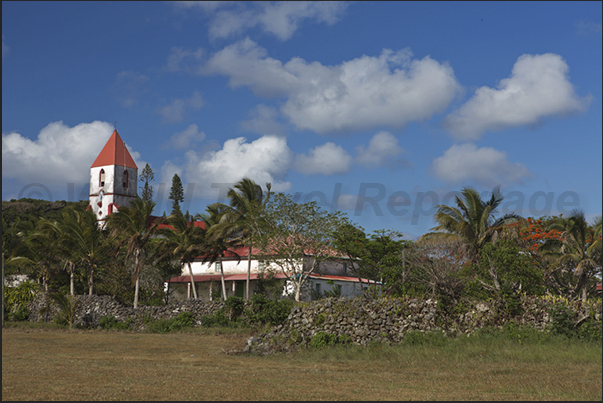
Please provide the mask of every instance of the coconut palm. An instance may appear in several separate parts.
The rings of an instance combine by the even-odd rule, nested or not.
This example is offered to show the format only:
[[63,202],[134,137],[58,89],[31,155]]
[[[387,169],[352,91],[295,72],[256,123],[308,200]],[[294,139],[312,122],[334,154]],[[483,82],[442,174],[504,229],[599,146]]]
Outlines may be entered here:
[[559,217],[549,225],[548,230],[556,229],[562,233],[560,239],[548,239],[541,249],[545,252],[556,257],[551,266],[551,273],[558,283],[566,288],[573,297],[578,297],[585,301],[588,293],[589,280],[598,272],[600,275],[601,267],[601,217],[597,217],[591,225],[587,223],[584,212],[580,210],[574,210],[568,218]]
[[494,216],[496,209],[501,203],[504,197],[500,193],[498,186],[493,191],[491,197],[488,201],[483,201],[477,191],[472,188],[466,187],[461,190],[462,198],[455,196],[456,207],[441,205],[437,206],[437,211],[434,218],[440,224],[430,230],[438,232],[425,234],[422,238],[437,236],[456,238],[463,242],[462,253],[463,257],[474,263],[478,262],[480,250],[489,242],[495,241],[499,232],[504,225],[521,218],[511,212],[495,220]]
[[161,217],[156,220],[151,220],[151,215],[155,206],[155,202],[151,201],[145,201],[139,197],[132,201],[130,207],[123,206],[116,212],[108,216],[106,223],[107,230],[109,230],[112,238],[119,240],[119,245],[126,245],[126,258],[132,259],[133,263],[133,280],[135,284],[134,308],[138,308],[138,300],[140,284],[140,274],[146,261],[146,248],[147,244],[157,233],[160,225],[163,221]]
[[106,232],[97,224],[97,218],[91,209],[83,212],[73,211],[70,218],[64,221],[61,228],[63,235],[61,242],[63,249],[70,249],[75,262],[80,262],[84,265],[85,270],[88,274],[88,291],[89,295],[93,295],[94,279],[94,275],[99,268],[110,256],[113,245]]
[[[70,295],[75,295],[75,273],[79,257],[75,246],[76,240],[72,237],[79,231],[73,231],[76,225],[81,224],[82,215],[68,208],[63,210],[59,220],[53,220],[41,219],[40,224],[40,232],[46,236],[54,240],[57,254],[64,263],[63,267],[70,274]],[[91,224],[96,226],[95,218]]]
[[220,224],[215,226],[211,237],[226,237],[230,238],[239,237],[243,243],[248,247],[248,265],[245,294],[245,300],[249,300],[252,246],[251,238],[254,232],[257,222],[260,218],[258,215],[261,208],[269,200],[271,193],[271,183],[266,184],[267,192],[263,192],[262,187],[249,178],[246,177],[237,182],[234,187],[229,189],[227,196],[230,200],[229,206],[225,205]]
[[193,216],[187,212],[185,215],[181,210],[177,210],[167,218],[167,224],[172,228],[163,228],[159,231],[160,239],[158,248],[161,256],[179,259],[182,265],[187,265],[189,272],[191,285],[194,298],[198,298],[191,265],[195,258],[203,254],[206,235],[206,232],[204,228],[194,225],[194,221],[198,220],[198,216]]
[[6,263],[24,267],[40,281],[40,278],[45,291],[48,292],[48,283],[52,275],[58,270],[59,262],[56,250],[55,239],[39,229],[43,218],[35,224],[27,225],[22,230],[18,232],[17,236],[20,240],[19,245],[14,249],[13,254]]
[[206,207],[206,213],[200,215],[208,234],[205,245],[203,258],[203,262],[211,264],[219,261],[220,267],[222,294],[222,299],[225,300],[226,296],[226,289],[224,277],[223,262],[224,252],[234,247],[239,246],[239,238],[233,238],[224,233],[224,228],[230,228],[227,224],[221,223],[224,215],[229,211],[226,205],[219,203],[215,203]]

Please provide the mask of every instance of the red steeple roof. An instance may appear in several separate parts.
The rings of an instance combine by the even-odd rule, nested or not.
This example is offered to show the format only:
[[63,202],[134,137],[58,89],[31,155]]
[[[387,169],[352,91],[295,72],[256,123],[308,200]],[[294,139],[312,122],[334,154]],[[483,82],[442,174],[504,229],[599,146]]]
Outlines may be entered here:
[[123,141],[115,129],[113,133],[94,162],[91,167],[111,165],[123,166],[138,169],[133,159],[125,146]]

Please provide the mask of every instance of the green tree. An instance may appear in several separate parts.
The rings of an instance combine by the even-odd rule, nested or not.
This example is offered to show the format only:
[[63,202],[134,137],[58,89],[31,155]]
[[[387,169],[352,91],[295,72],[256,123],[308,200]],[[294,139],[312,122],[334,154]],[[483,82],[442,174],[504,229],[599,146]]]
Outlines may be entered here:
[[250,296],[250,283],[251,263],[253,243],[253,236],[262,218],[259,213],[270,198],[271,192],[271,183],[266,184],[267,191],[263,192],[262,187],[249,178],[242,178],[234,187],[229,189],[227,196],[230,200],[230,204],[223,207],[224,212],[219,225],[214,226],[212,237],[233,238],[238,237],[241,241],[248,249],[248,266],[245,293],[245,300],[249,300]]
[[28,226],[16,234],[20,242],[13,252],[13,256],[8,259],[6,263],[15,265],[25,270],[27,274],[41,282],[46,293],[48,291],[49,278],[59,271],[60,261],[57,252],[54,238],[47,233],[40,230],[40,224],[42,220],[38,220],[33,230]]
[[333,246],[340,252],[349,259],[350,268],[359,278],[365,278],[378,281],[385,282],[388,293],[392,293],[399,282],[404,282],[406,272],[403,259],[403,251],[410,242],[401,240],[402,235],[399,231],[389,230],[377,230],[367,236],[363,229],[351,224],[346,224],[333,234]]
[[107,228],[110,232],[112,238],[117,239],[120,245],[126,245],[126,257],[132,259],[132,277],[135,285],[134,308],[138,308],[138,303],[140,283],[140,274],[145,264],[147,256],[146,244],[157,234],[160,224],[164,221],[161,217],[153,221],[150,219],[156,202],[143,200],[140,196],[132,202],[130,207],[123,206],[115,213],[108,216],[106,224]]
[[267,264],[275,267],[285,275],[294,292],[296,301],[300,301],[301,291],[310,274],[317,270],[321,261],[336,257],[336,251],[332,246],[333,236],[342,226],[348,222],[341,212],[329,213],[321,209],[313,202],[302,204],[295,203],[289,195],[279,193],[274,195],[263,207],[261,215],[263,219],[258,221],[258,229],[252,233],[253,241],[261,250],[262,258]]
[[105,263],[111,255],[112,245],[105,231],[98,225],[95,214],[91,210],[83,211],[69,210],[65,212],[62,222],[55,224],[50,224],[58,230],[55,233],[57,237],[59,248],[56,250],[63,251],[66,262],[75,264],[79,262],[84,265],[85,271],[88,276],[88,281],[89,295],[93,295],[94,279],[95,274],[101,265]]
[[67,296],[61,293],[51,293],[50,296],[55,303],[59,306],[61,313],[67,322],[70,329],[73,327],[77,308],[81,300],[75,300],[73,295]]
[[491,197],[488,201],[481,200],[479,193],[473,188],[466,187],[461,190],[462,198],[455,196],[456,208],[444,205],[439,205],[434,218],[439,224],[430,231],[438,231],[423,235],[423,238],[435,236],[459,238],[462,242],[461,258],[478,264],[480,250],[488,243],[497,239],[499,231],[507,224],[520,218],[514,214],[507,214],[497,219],[494,218],[495,210],[502,202],[504,198],[500,193],[499,187],[493,189]]
[[583,211],[574,210],[570,216],[566,218],[559,217],[550,224],[548,229],[556,230],[561,232],[560,239],[547,239],[541,249],[555,258],[550,267],[550,275],[555,279],[556,283],[572,297],[582,298],[582,302],[586,301],[588,293],[593,291],[596,285],[597,276],[600,282],[601,274],[601,217],[597,217],[591,225],[588,224]]
[[173,215],[176,211],[180,211],[180,203],[184,201],[184,195],[183,186],[180,177],[175,173],[172,179],[172,183],[170,192],[169,199],[172,200],[172,213]]
[[145,184],[139,188],[142,190],[142,194],[141,198],[147,203],[152,201],[153,193],[153,187],[148,183],[154,180],[154,174],[148,162],[140,175],[139,181]]
[[158,248],[163,256],[179,259],[181,264],[188,267],[191,286],[193,293],[194,299],[198,298],[191,265],[194,260],[205,252],[205,243],[206,233],[205,229],[193,223],[199,218],[188,213],[184,214],[179,210],[167,218],[167,224],[171,227],[163,228],[159,231],[160,239]]
[[[224,252],[239,245],[240,238],[236,237],[230,237],[224,234],[221,224],[223,216],[227,213],[227,206],[220,203],[215,203],[206,207],[206,213],[200,215],[208,235],[206,238],[203,258],[202,262],[212,264],[219,261],[220,267],[222,294],[222,299],[226,300],[226,289],[224,277],[223,262]],[[237,256],[240,262],[240,256]]]

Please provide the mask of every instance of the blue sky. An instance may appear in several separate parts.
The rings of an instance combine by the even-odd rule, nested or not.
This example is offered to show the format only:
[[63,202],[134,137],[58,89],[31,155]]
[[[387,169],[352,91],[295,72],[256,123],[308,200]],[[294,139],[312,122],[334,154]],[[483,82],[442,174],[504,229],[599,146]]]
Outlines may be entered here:
[[89,168],[116,125],[141,170],[149,162],[155,173],[154,189],[158,204],[156,214],[172,210],[167,196],[174,172],[183,179],[186,197],[183,207],[195,213],[204,211],[206,205],[223,199],[224,190],[244,176],[295,196],[300,202],[315,200],[326,209],[342,211],[367,230],[395,229],[415,238],[435,225],[432,216],[437,204],[451,204],[456,191],[470,185],[486,195],[497,185],[506,198],[499,213],[515,212],[525,217],[564,213],[580,207],[590,220],[602,211],[602,83],[601,2],[150,2],[2,2],[2,200],[24,197],[74,201],[88,197]]

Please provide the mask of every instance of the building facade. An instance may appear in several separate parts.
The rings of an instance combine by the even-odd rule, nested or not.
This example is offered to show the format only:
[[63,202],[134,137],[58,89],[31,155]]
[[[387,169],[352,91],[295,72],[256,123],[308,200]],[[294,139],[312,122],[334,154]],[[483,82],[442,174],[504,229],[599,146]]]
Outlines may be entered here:
[[117,131],[115,130],[92,165],[90,171],[90,181],[89,206],[97,217],[97,222],[103,226],[107,216],[116,211],[121,206],[129,206],[129,203],[137,197],[138,168]]

